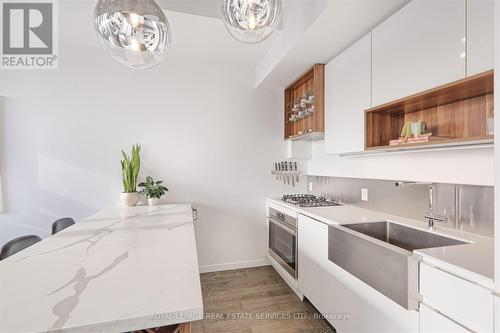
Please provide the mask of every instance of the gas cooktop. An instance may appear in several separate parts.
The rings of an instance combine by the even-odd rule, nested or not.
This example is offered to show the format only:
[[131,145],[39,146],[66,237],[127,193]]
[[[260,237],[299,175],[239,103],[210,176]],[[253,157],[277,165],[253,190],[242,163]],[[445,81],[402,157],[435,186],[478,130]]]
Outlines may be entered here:
[[283,195],[282,200],[283,201],[296,206],[303,207],[317,207],[338,206],[342,206],[339,202],[335,200],[328,200],[324,197],[320,197],[308,194],[293,194],[291,195]]

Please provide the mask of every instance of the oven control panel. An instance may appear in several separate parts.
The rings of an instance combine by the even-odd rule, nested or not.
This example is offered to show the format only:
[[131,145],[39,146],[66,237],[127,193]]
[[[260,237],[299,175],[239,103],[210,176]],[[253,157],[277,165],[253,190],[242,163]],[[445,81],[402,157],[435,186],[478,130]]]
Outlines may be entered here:
[[279,221],[287,224],[295,228],[296,228],[297,224],[297,218],[286,214],[281,212],[274,208],[270,207],[269,208],[269,217]]

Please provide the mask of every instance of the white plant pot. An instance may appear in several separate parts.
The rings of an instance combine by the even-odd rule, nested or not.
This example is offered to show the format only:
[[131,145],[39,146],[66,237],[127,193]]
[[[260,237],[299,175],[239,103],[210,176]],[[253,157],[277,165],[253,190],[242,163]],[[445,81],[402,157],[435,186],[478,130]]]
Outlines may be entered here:
[[139,194],[140,193],[134,192],[132,193],[121,193],[121,202],[122,206],[136,206],[140,199]]
[[151,206],[155,206],[159,204],[160,203],[160,199],[156,198],[148,198],[148,205]]

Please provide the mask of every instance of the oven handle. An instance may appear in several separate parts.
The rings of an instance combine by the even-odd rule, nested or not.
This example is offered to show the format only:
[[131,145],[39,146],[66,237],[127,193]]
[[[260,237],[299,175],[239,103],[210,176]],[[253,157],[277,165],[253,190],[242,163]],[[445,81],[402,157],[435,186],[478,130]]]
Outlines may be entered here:
[[277,226],[284,230],[290,234],[294,236],[296,236],[296,230],[293,229],[287,226],[282,222],[269,217],[266,219],[271,223],[272,223]]

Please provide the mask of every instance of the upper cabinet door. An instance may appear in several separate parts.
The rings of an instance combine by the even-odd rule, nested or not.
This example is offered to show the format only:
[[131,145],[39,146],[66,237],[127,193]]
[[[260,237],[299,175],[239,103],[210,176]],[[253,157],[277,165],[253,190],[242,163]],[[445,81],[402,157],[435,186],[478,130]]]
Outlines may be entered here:
[[466,17],[465,13],[466,5],[465,0],[414,0],[373,30],[373,107],[457,80],[465,77],[465,39],[466,35],[465,28]]
[[468,51],[467,56],[467,75],[471,76],[494,68],[494,0],[467,0],[467,47]]
[[337,154],[364,151],[364,110],[371,108],[371,33],[370,33],[334,59],[326,66],[325,73],[325,149],[327,154]]

